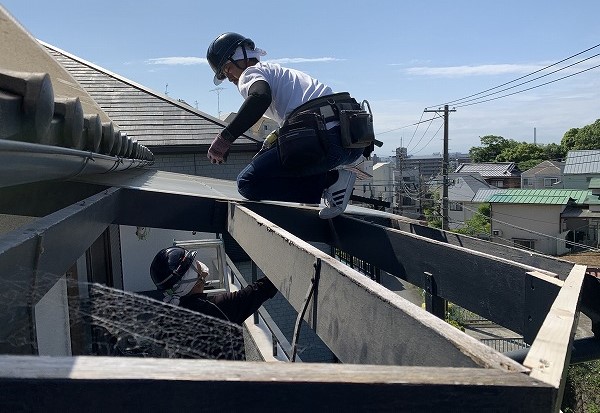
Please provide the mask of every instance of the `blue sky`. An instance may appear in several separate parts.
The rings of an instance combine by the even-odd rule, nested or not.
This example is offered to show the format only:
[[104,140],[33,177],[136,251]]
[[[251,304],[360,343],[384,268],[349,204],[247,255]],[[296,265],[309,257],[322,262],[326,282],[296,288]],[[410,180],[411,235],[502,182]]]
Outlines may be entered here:
[[[310,73],[339,92],[348,91],[358,100],[368,99],[374,114],[376,134],[385,144],[376,154],[389,157],[399,145],[407,146],[409,154],[426,155],[442,151],[441,118],[415,126],[408,126],[435,116],[424,110],[499,86],[600,44],[600,0],[543,0],[490,2],[477,0],[336,2],[305,0],[293,3],[279,0],[211,2],[194,0],[92,1],[3,0],[1,4],[35,37],[172,98],[181,99],[214,117],[237,111],[242,100],[234,85],[225,82],[217,92],[205,57],[208,44],[223,31],[236,31],[251,38],[269,54],[263,58]],[[492,134],[519,141],[533,142],[535,132],[537,143],[558,143],[568,128],[586,126],[600,117],[600,67],[578,74],[573,74],[600,64],[599,46],[560,65],[523,79],[518,84],[547,73],[543,78],[488,97],[488,99],[534,87],[528,91],[474,105],[459,107],[449,115],[450,152],[463,152],[480,144],[479,137]],[[573,76],[539,87],[534,86],[569,75]],[[516,85],[512,83],[488,94]],[[569,68],[564,66],[588,59]],[[560,68],[565,69],[554,74],[547,74]]]

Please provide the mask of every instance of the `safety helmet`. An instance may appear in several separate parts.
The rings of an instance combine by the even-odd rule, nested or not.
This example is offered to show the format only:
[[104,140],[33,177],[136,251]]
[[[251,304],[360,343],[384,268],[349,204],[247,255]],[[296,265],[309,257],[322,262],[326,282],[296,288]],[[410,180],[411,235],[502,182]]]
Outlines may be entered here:
[[255,49],[255,44],[252,40],[234,32],[226,32],[217,37],[209,46],[207,52],[207,60],[215,74],[213,81],[215,85],[219,84],[225,79],[225,75],[222,72],[223,67],[235,52],[238,46],[241,46],[245,52],[246,47],[250,50]]
[[182,279],[192,264],[197,251],[189,251],[181,247],[170,247],[161,250],[157,253],[152,262],[150,268],[150,274],[154,283],[159,290],[166,290],[170,289]]

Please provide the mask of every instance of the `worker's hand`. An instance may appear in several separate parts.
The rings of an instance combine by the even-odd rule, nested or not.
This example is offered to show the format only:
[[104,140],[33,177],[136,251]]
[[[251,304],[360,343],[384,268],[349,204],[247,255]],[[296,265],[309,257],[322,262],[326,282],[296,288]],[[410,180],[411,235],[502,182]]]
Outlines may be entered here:
[[232,143],[224,138],[219,134],[213,141],[208,151],[207,156],[211,163],[216,163],[220,164],[226,161]]

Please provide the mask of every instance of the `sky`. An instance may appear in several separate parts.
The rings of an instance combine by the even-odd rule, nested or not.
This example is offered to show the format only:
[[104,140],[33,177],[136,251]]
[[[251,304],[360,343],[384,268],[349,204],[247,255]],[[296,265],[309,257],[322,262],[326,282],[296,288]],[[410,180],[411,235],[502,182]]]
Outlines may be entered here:
[[480,136],[495,135],[518,141],[542,144],[559,143],[566,130],[587,126],[600,118],[600,55],[600,0],[506,0],[502,1],[460,0],[403,1],[399,0],[349,1],[304,0],[295,2],[277,0],[210,2],[194,0],[77,0],[0,0],[0,4],[36,38],[171,98],[183,100],[205,113],[222,118],[239,109],[242,99],[235,86],[227,81],[216,87],[212,82],[213,74],[205,59],[208,45],[222,32],[236,32],[250,38],[268,54],[262,59],[307,72],[332,88],[334,92],[348,92],[359,101],[367,100],[373,112],[376,137],[385,144],[376,150],[378,156],[392,156],[398,146],[407,147],[409,155],[426,156],[443,151],[443,121],[441,112],[424,112],[449,106],[448,123],[449,152],[464,152],[480,144]]

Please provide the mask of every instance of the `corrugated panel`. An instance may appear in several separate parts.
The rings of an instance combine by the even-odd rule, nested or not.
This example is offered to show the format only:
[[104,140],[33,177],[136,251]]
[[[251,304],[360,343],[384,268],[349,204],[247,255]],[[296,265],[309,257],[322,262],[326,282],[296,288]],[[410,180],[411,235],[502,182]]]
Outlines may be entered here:
[[457,168],[456,173],[471,173],[476,172],[487,178],[492,177],[501,177],[510,176],[511,172],[514,167],[514,163],[470,163],[468,164],[462,164]]
[[503,189],[479,189],[473,198],[472,202],[489,202],[490,199],[493,195],[507,191]]
[[578,150],[574,151],[570,151],[567,155],[566,165],[564,170],[564,174],[600,174],[600,150]]
[[522,189],[509,189],[502,193],[495,194],[490,197],[489,202],[492,203],[530,204],[566,205],[571,198],[575,204],[584,204],[589,192],[584,190],[554,189],[538,189],[534,190]]

